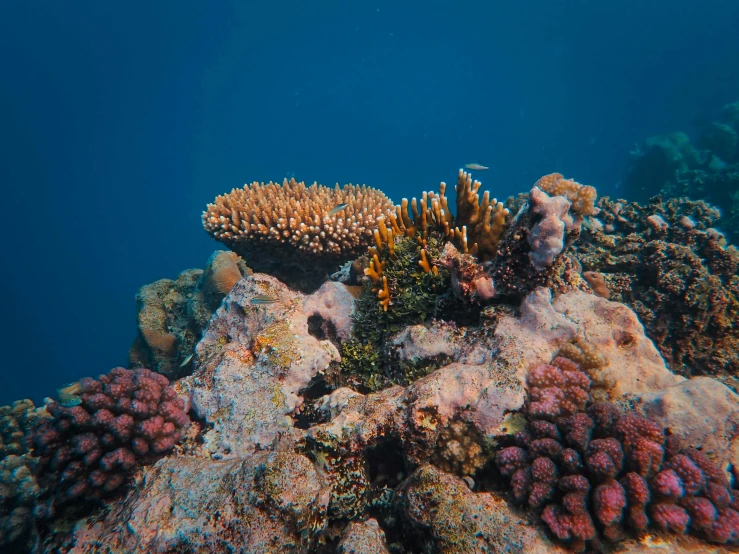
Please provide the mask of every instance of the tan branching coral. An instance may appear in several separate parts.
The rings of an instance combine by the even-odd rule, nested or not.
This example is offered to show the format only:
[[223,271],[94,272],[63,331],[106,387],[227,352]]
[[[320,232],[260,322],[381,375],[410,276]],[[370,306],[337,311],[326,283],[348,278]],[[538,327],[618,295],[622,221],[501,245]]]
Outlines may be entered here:
[[490,194],[487,190],[480,199],[479,191],[481,183],[472,179],[470,174],[460,169],[456,189],[457,199],[456,203],[457,215],[453,215],[449,209],[445,182],[440,183],[439,193],[424,192],[419,202],[415,197],[410,202],[404,198],[399,206],[395,206],[395,214],[389,216],[394,233],[412,236],[418,233],[425,239],[431,229],[439,232],[449,240],[455,243],[460,252],[472,254],[482,261],[492,259],[497,253],[497,246],[506,228],[506,219],[509,213],[502,203],[490,198]]
[[438,274],[438,269],[435,265],[431,265],[428,259],[428,255],[425,248],[420,250],[420,256],[421,258],[418,263],[420,267],[424,270],[425,273],[430,273]]
[[292,179],[281,184],[255,182],[217,197],[207,208],[202,217],[205,230],[244,258],[255,271],[272,274],[287,284],[305,291],[317,288],[328,273],[333,272],[341,264],[362,254],[372,242],[377,217],[392,214],[393,204],[380,190],[364,186],[349,185],[331,188],[314,183],[310,186]]
[[540,178],[535,185],[551,196],[565,196],[572,204],[572,211],[579,215],[586,216],[595,214],[599,211],[595,205],[597,194],[595,187],[583,185],[571,179],[565,179],[562,174],[557,173],[553,173]]

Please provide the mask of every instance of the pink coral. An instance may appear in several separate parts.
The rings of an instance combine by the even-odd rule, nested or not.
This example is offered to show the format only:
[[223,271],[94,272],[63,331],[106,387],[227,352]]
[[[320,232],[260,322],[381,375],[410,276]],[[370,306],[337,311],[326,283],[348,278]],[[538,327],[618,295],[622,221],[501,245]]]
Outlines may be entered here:
[[682,449],[673,436],[667,437],[659,425],[637,414],[621,414],[614,404],[597,402],[587,408],[589,381],[577,376],[577,366],[568,360],[556,359],[552,363],[534,367],[528,377],[529,401],[526,405],[527,429],[514,435],[516,446],[500,450],[495,460],[502,474],[510,477],[515,500],[541,512],[542,519],[557,538],[567,542],[577,550],[585,549],[592,540],[595,548],[599,538],[611,541],[619,540],[628,529],[643,530],[652,524],[661,529],[675,533],[696,532],[709,541],[724,544],[739,544],[739,495],[732,490],[723,471],[702,452],[693,448]]
[[169,386],[166,378],[147,369],[128,370],[123,368],[117,368],[97,379],[87,378],[80,381],[80,406],[68,407],[55,403],[48,404],[47,410],[52,417],[42,421],[32,434],[34,452],[39,458],[39,472],[52,492],[52,503],[46,513],[53,514],[53,506],[76,498],[98,498],[118,488],[137,463],[149,463],[158,455],[171,451],[181,436],[181,430],[190,422],[183,410],[184,404]]
[[651,505],[650,510],[653,522],[662,529],[670,531],[674,533],[683,534],[686,532],[690,519],[688,512],[684,509],[676,505],[672,504],[657,503]]
[[590,388],[590,379],[583,373],[577,370],[563,370],[553,365],[543,364],[534,368],[528,373],[527,382],[529,386],[529,399],[528,414],[535,419],[547,419],[552,420],[561,416],[569,416],[583,409],[588,399],[588,392]]

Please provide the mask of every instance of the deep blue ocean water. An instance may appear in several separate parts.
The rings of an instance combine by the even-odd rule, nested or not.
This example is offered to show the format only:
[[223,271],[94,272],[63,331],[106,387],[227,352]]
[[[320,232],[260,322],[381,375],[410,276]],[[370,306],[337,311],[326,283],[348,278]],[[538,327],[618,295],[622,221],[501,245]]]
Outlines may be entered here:
[[280,180],[287,175],[324,184],[355,182],[379,187],[395,200],[437,188],[440,179],[454,184],[458,168],[472,161],[490,166],[489,172],[474,174],[499,199],[528,189],[540,175],[556,171],[598,188],[600,194],[617,195],[630,148],[645,137],[674,130],[690,131],[693,120],[714,117],[724,104],[739,99],[739,1],[727,0],[452,2],[189,2],[8,2],[0,2],[0,172],[2,219],[0,405],[25,396],[40,400],[60,384],[126,364],[128,348],[136,333],[134,295],[140,286],[203,264],[218,245],[201,229],[200,214],[212,197],[254,180]]

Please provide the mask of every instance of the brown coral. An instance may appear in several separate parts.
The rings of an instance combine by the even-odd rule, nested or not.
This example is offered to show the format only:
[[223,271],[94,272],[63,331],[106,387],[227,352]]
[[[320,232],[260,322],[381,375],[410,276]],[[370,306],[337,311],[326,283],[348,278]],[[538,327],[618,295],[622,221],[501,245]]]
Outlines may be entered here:
[[[656,196],[647,206],[604,198],[600,202],[599,224],[586,228],[574,248],[584,270],[601,274],[612,299],[625,303],[636,311],[651,338],[674,371],[687,375],[692,373],[735,374],[739,369],[739,330],[734,323],[739,316],[739,252],[732,246],[727,246],[724,237],[712,227],[718,217],[718,211],[703,202],[692,202],[686,199],[671,199],[665,202]],[[655,227],[648,222],[650,216],[659,216],[666,225]]]
[[[346,185],[342,188],[330,188],[315,183],[311,186],[291,180],[280,185],[272,182],[267,184],[255,182],[217,197],[207,208],[202,217],[204,227],[207,232],[243,257],[255,271],[271,274],[287,284],[306,292],[318,288],[327,274],[333,272],[341,264],[362,254],[371,243],[378,216],[392,213],[392,203],[381,191],[365,186]],[[333,214],[334,209],[346,205]]]
[[553,173],[540,178],[535,185],[552,196],[565,196],[572,204],[572,209],[575,213],[583,216],[592,215],[598,213],[598,209],[595,205],[597,194],[595,187],[583,185],[571,179],[564,179],[563,175],[558,173]]
[[234,284],[252,272],[234,252],[215,251],[209,259],[204,270],[193,269],[182,272],[176,280],[162,279],[141,288],[136,296],[138,335],[129,352],[129,362],[132,367],[148,366],[170,378],[177,378],[191,372],[193,368],[192,356],[195,345],[199,340],[210,318]]
[[395,212],[390,219],[394,233],[412,236],[418,232],[425,239],[430,228],[440,232],[448,239],[452,241],[462,253],[472,254],[482,261],[492,259],[497,254],[497,246],[506,228],[506,219],[509,213],[502,203],[490,198],[490,193],[486,190],[480,200],[479,191],[481,183],[472,179],[470,174],[460,169],[456,189],[457,198],[456,202],[457,216],[453,215],[449,209],[448,200],[445,194],[447,183],[440,183],[439,194],[424,191],[420,203],[414,197],[409,205],[408,199],[403,199],[401,205],[395,207]]

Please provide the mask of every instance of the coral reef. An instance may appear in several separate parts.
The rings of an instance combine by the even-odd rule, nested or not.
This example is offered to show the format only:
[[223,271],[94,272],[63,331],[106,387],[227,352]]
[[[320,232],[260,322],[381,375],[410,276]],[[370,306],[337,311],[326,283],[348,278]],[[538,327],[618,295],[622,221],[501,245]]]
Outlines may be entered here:
[[371,518],[363,522],[358,522],[350,523],[347,527],[337,550],[337,554],[389,554],[385,539],[385,535],[375,519]]
[[[270,276],[258,274],[237,284],[217,311],[197,349],[197,354],[202,362],[198,370],[183,381],[186,388],[191,390],[192,410],[211,427],[205,437],[210,453],[217,458],[251,455],[256,449],[267,448],[292,426],[291,414],[300,411],[304,400],[299,394],[319,372],[323,372],[340,359],[339,352],[323,329],[336,328],[337,335],[347,333],[345,326],[351,314],[351,296],[344,285],[329,282],[312,295],[304,297]],[[264,306],[251,302],[261,295],[268,295],[279,301]],[[222,394],[223,390],[236,384],[239,389],[239,394]],[[332,309],[317,309],[328,304]]]
[[28,448],[33,429],[50,416],[43,408],[37,408],[31,400],[15,401],[11,406],[0,406],[0,551],[29,551],[35,539],[34,508],[43,491],[33,473],[35,461],[28,453]]
[[[272,182],[267,184],[255,182],[217,197],[207,208],[202,217],[204,229],[212,236],[242,256],[254,270],[274,275],[289,286],[305,292],[310,292],[318,288],[327,275],[334,272],[338,266],[362,254],[370,244],[377,216],[391,214],[393,204],[381,191],[369,187],[349,185],[331,188],[314,183],[311,187],[292,179],[280,185]],[[310,262],[306,261],[305,255],[310,255]]]
[[642,146],[638,146],[632,153],[632,160],[627,170],[624,182],[624,194],[628,199],[644,202],[654,195],[660,194],[670,198],[688,197],[694,200],[704,200],[718,206],[722,211],[721,226],[736,239],[739,225],[739,121],[736,117],[738,101],[724,106],[720,121],[706,123],[694,143],[685,133],[680,132],[648,138]]
[[[400,206],[395,206],[395,213],[390,215],[388,228],[397,235],[412,237],[419,235],[423,240],[433,231],[453,242],[460,252],[472,254],[481,261],[488,260],[497,255],[497,245],[506,227],[509,212],[502,203],[490,198],[489,192],[485,191],[481,200],[479,193],[481,184],[478,180],[473,181],[470,174],[459,169],[457,185],[455,186],[457,215],[453,214],[449,208],[446,193],[446,183],[440,183],[439,192],[424,192],[419,203],[415,197],[409,202],[404,198]],[[378,223],[381,230],[385,224],[383,220]]]
[[598,213],[598,209],[595,205],[597,194],[595,187],[583,185],[571,179],[564,179],[563,175],[555,173],[541,177],[534,186],[554,197],[561,196],[565,197],[572,205],[572,211],[579,217],[593,215]]
[[[435,365],[430,373],[405,386],[392,386],[366,395],[347,388],[332,389],[331,376],[337,372],[340,346],[359,302],[345,284],[329,282],[313,295],[298,294],[269,276],[256,275],[238,282],[217,311],[199,347],[199,370],[177,383],[177,390],[203,424],[195,448],[141,468],[137,487],[126,490],[127,498],[76,524],[71,534],[54,533],[43,544],[78,551],[116,551],[229,550],[317,552],[411,551],[460,552],[484,551],[559,552],[565,547],[548,539],[546,522],[528,520],[499,493],[502,482],[491,461],[528,424],[518,411],[524,408],[527,369],[552,361],[561,350],[579,354],[616,402],[643,406],[658,405],[649,395],[689,382],[670,373],[636,317],[626,306],[576,290],[553,298],[549,290],[539,289],[526,298],[518,311],[486,310],[474,325],[461,325],[436,319],[400,328],[385,339],[392,364]],[[670,508],[660,508],[653,516],[636,482],[625,497],[630,506],[644,505],[646,517],[679,526],[680,522]],[[677,541],[666,535],[659,539],[671,552],[706,551],[702,539],[686,536]],[[620,496],[616,488],[603,488],[598,496],[604,519],[615,519]],[[607,469],[610,446],[589,441],[591,466]],[[701,425],[686,429],[685,445],[694,444],[708,427],[720,428],[709,412]],[[728,388],[708,378],[694,386],[717,397]],[[684,507],[707,520],[713,516],[703,500]],[[561,399],[574,399],[571,418],[580,416],[581,394],[573,390]],[[621,543],[625,552],[637,552],[644,545],[634,540]],[[713,463],[723,466],[732,455],[728,450],[714,455]],[[721,489],[711,486],[713,497],[696,495],[720,506]],[[652,452],[639,445],[617,441],[623,450]],[[685,473],[689,465],[678,460],[676,467],[662,468]],[[277,301],[267,304],[251,302],[266,295]],[[728,425],[722,434],[734,441]]]
[[[424,245],[413,237],[400,236],[390,237],[393,245],[392,255],[389,247],[384,247],[379,253],[375,252],[367,273],[369,277],[356,303],[351,339],[342,345],[341,362],[344,373],[359,379],[359,383],[365,390],[375,390],[394,383],[406,384],[424,373],[415,368],[401,367],[392,364],[389,351],[384,346],[390,336],[401,329],[403,325],[423,322],[442,317],[442,313],[453,299],[450,293],[450,276],[448,270],[425,271],[420,264],[423,255],[433,259],[439,259],[444,242],[443,238],[434,231],[429,231]],[[378,293],[382,295],[378,306]],[[382,289],[377,288],[382,282]]]
[[515,434],[516,445],[499,450],[496,455],[496,463],[503,475],[509,477],[515,500],[541,512],[542,519],[557,538],[568,543],[577,551],[583,551],[587,544],[598,545],[601,539],[615,541],[623,538],[625,526],[642,532],[651,523],[662,530],[683,534],[689,529],[716,543],[739,543],[739,514],[732,507],[739,507],[739,500],[735,501],[726,475],[701,451],[692,448],[680,449],[674,437],[666,441],[661,425],[638,415],[621,413],[613,403],[594,403],[585,410],[590,382],[575,363],[565,358],[556,358],[551,365],[538,365],[528,373],[529,395],[526,407],[528,428]]
[[473,494],[463,481],[427,465],[418,469],[403,486],[400,493],[400,500],[404,516],[415,526],[426,529],[435,552],[450,554],[455,553],[500,552],[541,554],[562,552],[559,548],[541,536],[498,498],[487,493]]
[[[0,409],[0,549],[70,552],[235,552],[358,553],[559,552],[588,548],[637,553],[657,546],[672,552],[726,552],[739,544],[739,498],[731,487],[739,461],[739,396],[731,390],[730,362],[721,359],[734,337],[737,253],[713,227],[717,213],[702,202],[655,202],[646,208],[597,198],[594,190],[556,173],[542,177],[529,193],[499,204],[465,171],[459,171],[455,215],[450,210],[445,187],[394,207],[381,193],[364,187],[326,188],[295,183],[249,185],[217,199],[203,216],[204,227],[235,251],[214,253],[205,269],[145,286],[139,294],[139,336],[131,352],[132,364],[152,363],[157,371],[122,369],[60,389],[60,400],[38,411],[30,402]],[[722,376],[687,379],[669,370],[660,352],[671,352],[670,364],[686,376],[694,370]],[[710,145],[725,139],[726,129],[714,128]],[[252,274],[238,254],[268,273]]]
[[[722,235],[713,228],[719,212],[704,203],[678,199],[662,200],[656,197],[646,206],[603,198],[599,203],[601,210],[597,223],[583,229],[581,238],[572,248],[584,270],[598,272],[600,280],[609,292],[609,298],[626,303],[637,312],[652,339],[673,370],[686,375],[693,373],[717,374],[723,372],[735,374],[739,371],[739,328],[734,323],[739,317],[739,250],[727,244]],[[656,217],[663,222],[659,225],[653,224]]]
[[146,369],[129,370],[122,368],[116,368],[98,379],[84,378],[79,383],[80,404],[70,407],[53,402],[46,407],[52,418],[42,420],[32,433],[33,454],[38,457],[39,479],[49,490],[50,500],[46,508],[47,516],[52,517],[59,506],[68,503],[100,498],[118,489],[137,464],[153,460],[171,451],[180,438],[182,429],[188,425],[189,419],[183,411],[184,403],[176,394],[165,377]]
[[192,372],[197,361],[193,356],[195,347],[210,319],[224,297],[239,280],[253,273],[235,253],[226,251],[215,251],[209,259],[204,270],[189,270],[182,272],[176,280],[162,279],[141,288],[136,297],[138,334],[129,352],[130,367],[148,367],[172,379],[181,377]]

